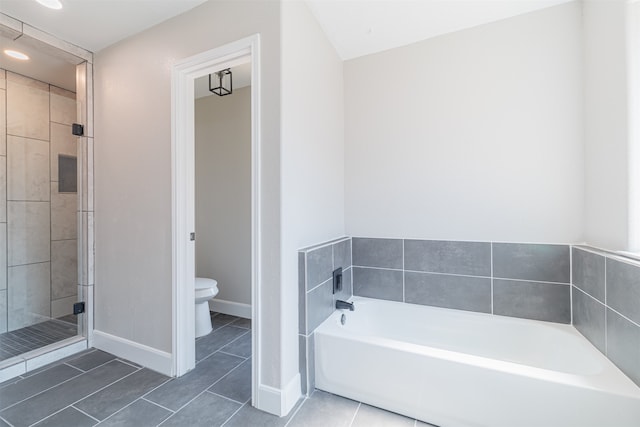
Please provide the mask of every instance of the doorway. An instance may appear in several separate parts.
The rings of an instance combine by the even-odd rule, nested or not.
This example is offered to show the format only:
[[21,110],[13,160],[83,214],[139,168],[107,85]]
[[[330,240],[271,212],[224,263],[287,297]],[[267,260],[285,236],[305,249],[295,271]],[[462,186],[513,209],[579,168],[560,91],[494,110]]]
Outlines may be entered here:
[[219,84],[219,75],[206,75],[195,80],[195,95],[195,259],[196,277],[216,280],[218,293],[209,303],[209,308],[213,312],[250,319],[251,313],[251,62],[225,69],[222,89],[231,89],[221,95],[216,88]]
[[252,355],[251,372],[252,406],[260,407],[258,388],[260,375],[260,262],[260,160],[260,35],[255,35],[180,61],[173,66],[172,75],[172,231],[173,235],[172,276],[172,374],[179,377],[195,367],[196,354],[195,350],[194,285],[196,275],[195,264],[195,167],[195,82],[198,78],[247,63],[251,64],[251,84],[250,88],[251,110],[251,191],[250,198],[251,212],[250,217],[251,235],[250,250],[251,312],[252,326],[251,351]]

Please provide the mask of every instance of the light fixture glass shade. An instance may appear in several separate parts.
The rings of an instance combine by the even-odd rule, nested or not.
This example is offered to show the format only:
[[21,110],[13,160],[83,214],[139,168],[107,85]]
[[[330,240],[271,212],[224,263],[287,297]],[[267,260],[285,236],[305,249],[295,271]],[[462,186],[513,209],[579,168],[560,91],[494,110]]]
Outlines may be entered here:
[[46,7],[52,9],[61,9],[62,7],[62,3],[58,0],[36,0],[37,2]]
[[219,96],[225,96],[231,94],[233,89],[232,84],[232,73],[229,68],[221,71],[209,75],[209,90],[213,93]]
[[9,49],[5,49],[4,52],[6,55],[19,60],[30,60],[29,56],[21,52]]

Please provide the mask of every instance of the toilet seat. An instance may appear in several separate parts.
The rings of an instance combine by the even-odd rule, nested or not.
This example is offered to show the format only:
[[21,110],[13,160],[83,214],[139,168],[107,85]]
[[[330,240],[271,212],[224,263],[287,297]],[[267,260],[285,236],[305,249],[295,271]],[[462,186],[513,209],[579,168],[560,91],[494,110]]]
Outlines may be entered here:
[[213,279],[205,278],[201,278],[197,277],[195,280],[195,295],[196,303],[203,302],[213,298],[217,295],[219,291],[217,287],[217,281]]

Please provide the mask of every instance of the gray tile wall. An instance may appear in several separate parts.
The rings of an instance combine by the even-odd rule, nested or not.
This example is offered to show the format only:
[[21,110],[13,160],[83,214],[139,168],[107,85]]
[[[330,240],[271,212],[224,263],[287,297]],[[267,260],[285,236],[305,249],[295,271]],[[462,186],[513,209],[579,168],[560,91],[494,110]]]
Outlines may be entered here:
[[[345,237],[303,249],[298,252],[299,306],[299,356],[302,390],[304,396],[309,394],[315,389],[314,346],[314,330],[334,312],[336,299],[347,300],[353,295],[352,280],[353,275],[352,266],[352,240]],[[333,282],[332,271],[341,266],[343,270],[343,290],[333,295]],[[377,256],[384,257],[384,253],[378,254],[373,250],[373,257]]]
[[502,243],[396,239],[353,238],[353,295],[404,302],[564,323],[571,322],[570,249],[568,245]]
[[[299,321],[300,367],[304,394],[309,394],[314,388],[314,329],[333,312],[336,299],[348,299],[353,295],[562,323],[571,323],[595,346],[640,386],[640,263],[582,246],[504,243],[363,238],[343,238],[299,251],[300,316]],[[344,290],[338,295],[332,295],[331,271],[340,266],[344,269]]]
[[572,250],[573,296],[573,324],[590,342],[604,354],[640,387],[640,263],[584,246],[574,246]]

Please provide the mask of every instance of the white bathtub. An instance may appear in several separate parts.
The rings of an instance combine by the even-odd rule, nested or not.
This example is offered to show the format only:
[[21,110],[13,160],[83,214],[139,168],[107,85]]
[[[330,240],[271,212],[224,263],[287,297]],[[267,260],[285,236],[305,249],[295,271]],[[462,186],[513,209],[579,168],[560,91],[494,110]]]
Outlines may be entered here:
[[[541,427],[640,426],[640,389],[571,326],[454,310],[354,297],[355,312],[338,310],[315,330],[315,371],[317,388],[441,426]],[[344,312],[347,322],[342,326],[340,319]]]

